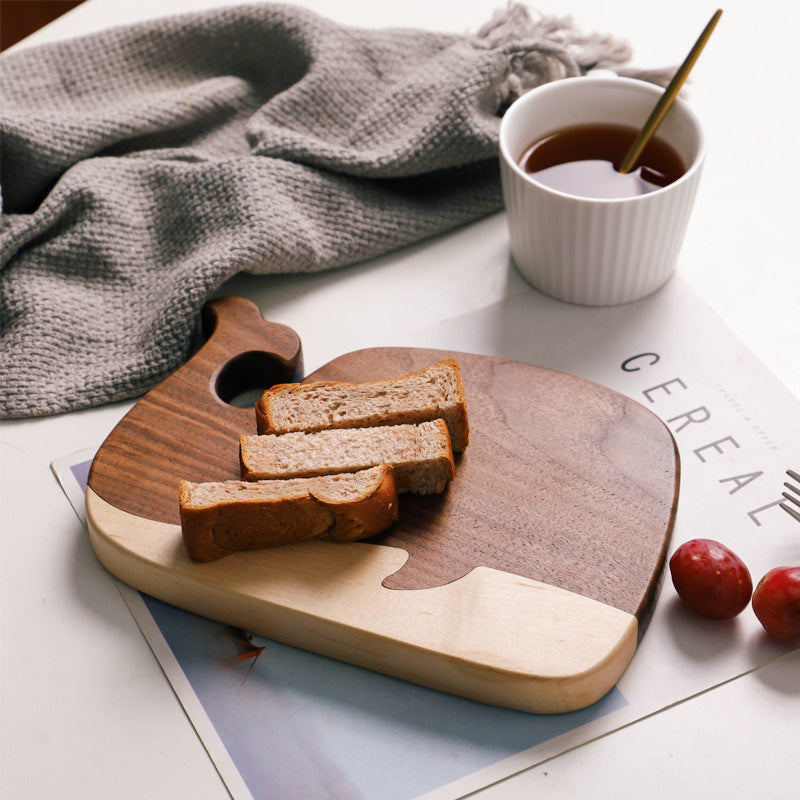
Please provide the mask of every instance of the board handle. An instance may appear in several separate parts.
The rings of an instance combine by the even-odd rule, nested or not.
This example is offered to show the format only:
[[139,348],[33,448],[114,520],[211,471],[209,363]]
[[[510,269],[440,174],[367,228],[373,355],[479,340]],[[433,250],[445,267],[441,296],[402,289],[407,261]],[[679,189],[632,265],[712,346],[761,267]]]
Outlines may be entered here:
[[209,301],[201,310],[200,327],[205,343],[187,363],[196,375],[208,375],[207,390],[228,405],[237,398],[260,392],[277,383],[300,381],[303,373],[302,343],[295,331],[287,326],[265,320],[256,304],[242,297],[226,296]]
[[[288,326],[264,320],[256,303],[234,296],[216,298],[205,305],[201,313],[201,326],[207,340],[188,361],[140,399],[110,433],[94,458],[87,483],[99,496],[117,508],[143,518],[171,523],[178,523],[178,484],[181,479],[198,482],[239,478],[239,435],[257,432],[253,401],[265,389],[277,383],[295,381],[303,371],[300,337]],[[250,402],[234,402],[248,392],[253,396]]]

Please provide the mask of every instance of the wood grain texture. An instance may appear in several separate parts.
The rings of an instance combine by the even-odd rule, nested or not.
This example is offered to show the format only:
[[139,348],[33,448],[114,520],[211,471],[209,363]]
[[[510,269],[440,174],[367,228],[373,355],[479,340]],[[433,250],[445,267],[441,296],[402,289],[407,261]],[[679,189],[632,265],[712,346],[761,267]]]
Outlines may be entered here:
[[456,476],[442,496],[402,496],[399,521],[383,535],[355,544],[312,542],[228,556],[209,565],[191,562],[183,549],[178,522],[177,482],[238,478],[238,436],[255,432],[255,412],[224,402],[249,384],[289,380],[300,364],[300,342],[290,329],[265,322],[254,304],[232,297],[212,304],[207,315],[210,340],[188,363],[141,400],[111,433],[93,461],[87,494],[90,535],[95,552],[110,571],[134,587],[199,614],[320,653],[466,697],[529,711],[564,711],[587,706],[611,688],[627,666],[646,621],[662,570],[678,500],[679,462],[675,443],[667,427],[645,407],[611,390],[576,377],[512,361],[441,350],[382,348],[357,351],[337,358],[306,379],[367,381],[402,375],[450,356],[459,362],[466,391],[471,430],[469,447],[456,461]]
[[410,556],[403,569],[383,581],[388,588],[417,589],[457,580],[478,564],[506,571],[582,594],[642,618],[654,598],[678,501],[679,463],[676,445],[667,427],[646,408],[615,391],[573,376],[506,360],[445,351],[384,348],[351,353],[334,360],[311,377],[336,380],[355,375],[371,381],[376,375],[411,371],[446,356],[458,360],[466,389],[471,432],[470,446],[457,461],[456,477],[444,495],[433,497],[402,496],[399,523],[373,541],[405,549]]

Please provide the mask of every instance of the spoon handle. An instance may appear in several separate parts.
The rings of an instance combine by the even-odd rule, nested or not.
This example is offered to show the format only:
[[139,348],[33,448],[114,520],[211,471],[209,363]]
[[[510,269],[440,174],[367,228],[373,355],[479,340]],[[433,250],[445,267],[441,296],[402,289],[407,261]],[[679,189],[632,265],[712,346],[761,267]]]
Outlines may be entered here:
[[662,121],[684,83],[711,35],[722,13],[722,9],[718,9],[706,26],[684,61],[678,69],[654,108],[642,129],[623,159],[618,169],[620,173],[628,173],[635,165],[643,150]]

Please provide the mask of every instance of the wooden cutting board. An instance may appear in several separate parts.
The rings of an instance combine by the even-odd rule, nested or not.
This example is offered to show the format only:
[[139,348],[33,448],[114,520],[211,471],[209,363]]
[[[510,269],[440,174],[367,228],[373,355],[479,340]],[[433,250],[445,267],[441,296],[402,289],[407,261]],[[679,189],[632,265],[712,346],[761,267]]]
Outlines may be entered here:
[[398,376],[451,356],[459,361],[468,401],[470,445],[456,463],[456,476],[442,496],[400,496],[400,519],[389,531],[369,541],[344,544],[314,541],[231,555],[202,565],[188,559],[179,530],[178,480],[206,481],[239,478],[238,440],[241,433],[256,433],[254,408],[237,408],[227,402],[246,389],[294,379],[302,367],[300,340],[290,328],[264,321],[256,305],[239,298],[222,298],[207,305],[202,316],[207,342],[185,365],[142,398],[112,431],[93,460],[86,496],[91,542],[99,559],[113,574],[139,590],[201,615],[309,650],[421,684],[491,704],[540,713],[563,712],[588,706],[610,690],[628,666],[654,601],[678,502],[679,468],[677,449],[668,428],[645,407],[607,388],[573,376],[503,359],[426,349],[382,348],[351,352],[332,361],[307,379],[368,380]]

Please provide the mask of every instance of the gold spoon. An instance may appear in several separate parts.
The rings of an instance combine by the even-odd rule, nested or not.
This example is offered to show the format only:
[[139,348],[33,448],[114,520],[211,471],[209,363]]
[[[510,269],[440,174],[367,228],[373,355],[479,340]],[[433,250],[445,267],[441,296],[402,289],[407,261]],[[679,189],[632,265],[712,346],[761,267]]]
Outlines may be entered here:
[[690,72],[711,35],[722,13],[722,9],[718,9],[713,16],[666,88],[637,137],[626,154],[618,169],[620,173],[628,173],[633,168],[645,147],[663,120],[667,112],[673,103]]

